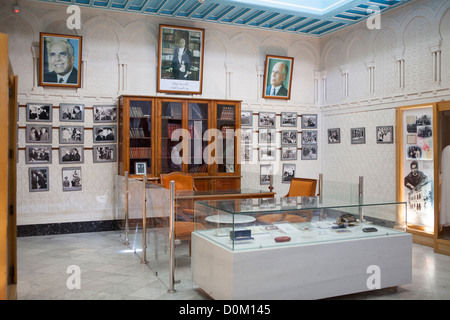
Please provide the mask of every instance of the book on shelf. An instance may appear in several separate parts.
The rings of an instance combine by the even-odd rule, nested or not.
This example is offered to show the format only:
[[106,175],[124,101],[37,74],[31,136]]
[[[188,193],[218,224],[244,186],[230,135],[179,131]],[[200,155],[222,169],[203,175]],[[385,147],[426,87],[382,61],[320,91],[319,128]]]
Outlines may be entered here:
[[151,148],[147,147],[130,147],[129,151],[130,153],[130,158],[151,158]]
[[234,107],[230,106],[224,106],[222,109],[221,115],[220,116],[220,120],[234,120],[235,118],[235,111]]
[[133,138],[143,138],[147,136],[145,134],[143,128],[139,127],[131,127],[130,130],[130,137]]

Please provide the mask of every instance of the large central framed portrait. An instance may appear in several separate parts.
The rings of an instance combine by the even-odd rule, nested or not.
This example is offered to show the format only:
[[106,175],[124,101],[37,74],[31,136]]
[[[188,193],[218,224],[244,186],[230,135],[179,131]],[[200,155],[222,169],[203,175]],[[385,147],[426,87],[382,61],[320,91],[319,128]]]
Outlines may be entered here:
[[39,85],[44,86],[70,87],[77,88],[81,87],[81,74],[80,69],[81,65],[82,45],[82,37],[80,36],[65,35],[46,33],[40,33],[40,48]]
[[203,65],[204,41],[204,29],[183,27],[164,25],[160,25],[159,36],[158,78],[157,83],[157,92],[200,94],[202,93]]
[[290,98],[294,58],[269,55],[267,55],[266,58],[264,78],[263,98],[282,99],[289,100]]

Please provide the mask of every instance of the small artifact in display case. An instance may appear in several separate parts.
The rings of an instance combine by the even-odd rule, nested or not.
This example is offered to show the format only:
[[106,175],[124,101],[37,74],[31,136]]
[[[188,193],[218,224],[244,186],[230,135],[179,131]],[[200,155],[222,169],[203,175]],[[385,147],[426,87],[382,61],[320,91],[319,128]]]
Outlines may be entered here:
[[251,230],[233,230],[235,231],[230,231],[230,239],[233,240],[237,241],[242,240],[251,240],[255,238],[251,237]]
[[275,242],[287,242],[291,240],[291,238],[287,236],[280,236],[275,238],[274,237]]

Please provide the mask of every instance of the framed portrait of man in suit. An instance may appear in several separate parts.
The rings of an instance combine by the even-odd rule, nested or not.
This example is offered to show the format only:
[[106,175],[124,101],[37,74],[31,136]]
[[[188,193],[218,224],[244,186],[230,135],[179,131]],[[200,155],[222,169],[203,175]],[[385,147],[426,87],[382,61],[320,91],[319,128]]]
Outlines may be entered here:
[[181,93],[202,94],[203,65],[204,41],[204,29],[164,25],[160,25],[159,38],[158,72],[157,87],[157,92],[176,93]]
[[265,71],[264,75],[263,98],[278,99],[282,99],[289,100],[290,98],[292,77],[294,58],[269,55],[266,55]]
[[70,87],[77,88],[81,87],[81,74],[80,69],[81,65],[82,43],[82,37],[80,36],[63,35],[47,33],[40,33],[40,50],[39,83],[40,86]]

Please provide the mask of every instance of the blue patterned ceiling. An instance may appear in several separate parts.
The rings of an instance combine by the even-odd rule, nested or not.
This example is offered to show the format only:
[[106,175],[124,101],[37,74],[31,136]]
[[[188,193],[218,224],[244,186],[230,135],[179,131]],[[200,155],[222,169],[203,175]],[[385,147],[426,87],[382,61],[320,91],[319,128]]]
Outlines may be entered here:
[[295,34],[319,37],[365,20],[376,10],[382,13],[414,0],[267,0],[34,0],[37,1],[96,8],[115,11],[138,13],[144,15],[150,15],[209,22],[236,26],[278,31]]

